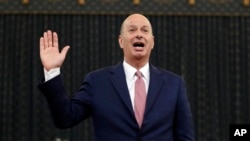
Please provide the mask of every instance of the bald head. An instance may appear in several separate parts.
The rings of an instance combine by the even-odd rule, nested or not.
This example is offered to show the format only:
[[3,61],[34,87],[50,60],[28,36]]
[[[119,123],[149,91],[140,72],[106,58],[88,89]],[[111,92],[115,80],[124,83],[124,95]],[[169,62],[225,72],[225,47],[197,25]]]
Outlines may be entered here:
[[126,25],[130,25],[136,22],[144,22],[144,24],[146,23],[145,27],[146,26],[150,26],[149,27],[151,30],[153,35],[152,27],[150,21],[149,22],[148,18],[141,14],[135,13],[137,14],[132,14],[127,17],[123,22],[121,26],[120,33],[121,35],[123,32],[124,28]]

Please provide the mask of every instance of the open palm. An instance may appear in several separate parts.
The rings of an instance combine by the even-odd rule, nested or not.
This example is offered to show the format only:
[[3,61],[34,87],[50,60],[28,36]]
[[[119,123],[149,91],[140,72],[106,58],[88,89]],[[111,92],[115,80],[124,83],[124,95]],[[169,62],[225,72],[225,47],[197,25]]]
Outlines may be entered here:
[[59,52],[58,37],[56,32],[51,33],[53,32],[49,30],[46,32],[44,32],[43,37],[40,38],[40,57],[44,68],[48,71],[51,69],[59,67],[63,64],[64,61],[69,48],[69,46],[65,46],[60,53],[60,50]]

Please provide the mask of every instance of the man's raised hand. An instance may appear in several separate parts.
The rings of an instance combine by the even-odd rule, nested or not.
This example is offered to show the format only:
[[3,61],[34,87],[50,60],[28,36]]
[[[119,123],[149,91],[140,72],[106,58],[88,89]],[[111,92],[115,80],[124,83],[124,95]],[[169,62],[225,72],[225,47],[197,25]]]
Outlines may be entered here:
[[44,32],[43,37],[40,38],[40,55],[41,61],[43,65],[44,68],[48,71],[51,69],[61,67],[65,59],[67,53],[70,47],[69,46],[65,46],[60,53],[60,50],[59,52],[58,37],[56,32],[51,33],[53,32],[49,30],[46,32]]

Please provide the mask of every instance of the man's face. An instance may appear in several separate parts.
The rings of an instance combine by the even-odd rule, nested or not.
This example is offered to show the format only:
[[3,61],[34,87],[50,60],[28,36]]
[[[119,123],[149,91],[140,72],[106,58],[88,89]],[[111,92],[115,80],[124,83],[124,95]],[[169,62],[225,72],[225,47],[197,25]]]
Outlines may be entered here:
[[152,50],[154,46],[154,39],[151,25],[147,18],[139,14],[135,14],[130,16],[124,21],[124,22],[121,29],[121,33],[119,37],[119,43],[121,48],[123,49],[124,55],[125,60],[130,61],[141,60],[148,61],[149,58]]

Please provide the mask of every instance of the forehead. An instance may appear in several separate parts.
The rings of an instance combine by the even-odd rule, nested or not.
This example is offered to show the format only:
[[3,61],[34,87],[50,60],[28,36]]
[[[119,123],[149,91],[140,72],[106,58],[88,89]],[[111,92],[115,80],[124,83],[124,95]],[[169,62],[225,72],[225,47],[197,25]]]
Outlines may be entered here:
[[151,25],[148,19],[145,17],[141,15],[132,15],[128,17],[124,22],[124,26],[129,27],[134,26],[147,27],[151,27]]

